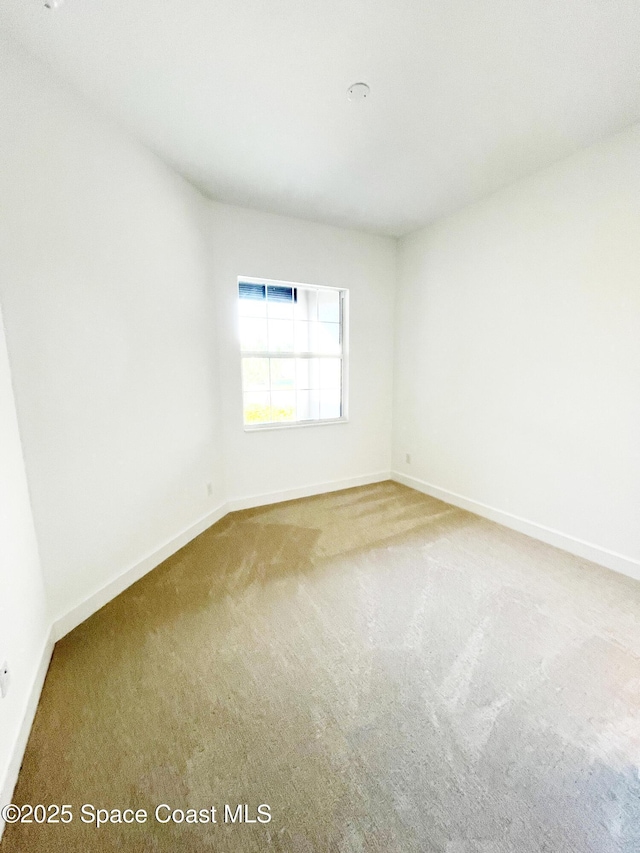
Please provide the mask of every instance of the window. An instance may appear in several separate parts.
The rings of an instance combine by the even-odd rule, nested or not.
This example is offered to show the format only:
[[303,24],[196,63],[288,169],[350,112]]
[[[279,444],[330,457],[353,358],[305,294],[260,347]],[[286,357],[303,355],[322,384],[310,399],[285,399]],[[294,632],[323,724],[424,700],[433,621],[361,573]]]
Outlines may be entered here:
[[273,426],[333,422],[345,419],[345,340],[347,291],[342,289],[244,278],[238,278],[244,421],[246,429]]

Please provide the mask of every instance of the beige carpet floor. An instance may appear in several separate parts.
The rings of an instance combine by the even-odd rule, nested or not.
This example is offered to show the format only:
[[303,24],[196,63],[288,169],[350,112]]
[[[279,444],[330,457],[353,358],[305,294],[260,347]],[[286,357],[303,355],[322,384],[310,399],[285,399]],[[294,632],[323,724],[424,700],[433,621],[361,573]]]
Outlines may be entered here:
[[[86,853],[90,851],[254,851],[363,853],[638,853],[640,849],[640,584],[401,486],[389,482],[229,515],[57,644],[14,798],[17,803],[71,804],[74,821],[68,824],[8,826],[1,853]],[[108,809],[147,809],[145,824],[83,824],[82,804]],[[153,813],[159,803],[174,809],[216,810],[216,823],[159,823]],[[256,819],[258,804],[270,806],[270,823],[225,823],[224,805],[247,804],[246,817]]]

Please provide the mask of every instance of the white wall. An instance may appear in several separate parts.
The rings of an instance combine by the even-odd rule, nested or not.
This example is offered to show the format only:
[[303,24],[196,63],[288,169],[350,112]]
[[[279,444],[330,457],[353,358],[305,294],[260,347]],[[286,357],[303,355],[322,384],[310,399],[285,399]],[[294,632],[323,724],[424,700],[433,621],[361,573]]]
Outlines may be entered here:
[[[395,240],[225,205],[212,203],[210,229],[214,281],[219,303],[219,327],[222,403],[225,414],[223,428],[227,496],[234,501],[291,490],[312,490],[315,485],[387,474],[390,466],[394,288],[396,251]],[[243,430],[241,371],[237,311],[237,279],[240,275],[348,288],[350,307],[349,350],[349,423],[249,432]]]
[[[11,382],[2,319],[0,315],[0,667],[6,660],[10,671],[10,684],[6,698],[0,700],[0,807],[9,799],[19,767],[17,744],[29,731],[22,723],[33,709],[29,699],[39,691],[32,689],[41,674],[40,666],[49,632],[44,589],[33,522]],[[3,827],[0,819],[0,835]]]
[[151,154],[50,80],[50,74],[6,42],[0,43],[0,287],[14,387],[41,558],[52,617],[59,617],[217,506],[223,499],[220,451],[214,302],[209,280],[208,257],[201,229],[205,214],[204,199]]
[[515,185],[451,217],[400,241],[394,424],[394,469],[424,482],[597,546],[603,562],[635,573],[632,563],[616,565],[608,550],[638,561],[640,552],[640,131],[638,126]]
[[[144,148],[57,84],[46,70],[7,41],[1,41],[0,82],[3,117],[0,134],[0,286],[7,330],[7,341],[33,511],[51,618],[66,630],[213,520],[226,507],[256,502],[263,495],[310,491],[328,484],[344,484],[386,476],[390,467],[394,289],[396,241],[209,202]],[[348,287],[351,302],[349,423],[247,434],[243,430],[236,299],[238,274]]]

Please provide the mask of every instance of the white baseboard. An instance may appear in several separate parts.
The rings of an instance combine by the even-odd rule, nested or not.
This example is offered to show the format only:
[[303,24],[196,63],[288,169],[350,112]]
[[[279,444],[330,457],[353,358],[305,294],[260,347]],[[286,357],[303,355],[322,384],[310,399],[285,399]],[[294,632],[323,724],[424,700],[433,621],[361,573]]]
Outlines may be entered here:
[[65,614],[54,622],[53,629],[54,641],[60,639],[130,586],[179,550],[227,514],[227,504],[222,504],[207,514],[163,545],[134,564],[97,591],[72,608]]
[[[0,806],[11,802],[35,714],[55,643],[115,597],[211,526],[233,511],[281,502],[388,480],[392,476],[386,471],[364,476],[322,483],[311,486],[232,500],[212,510],[195,523],[154,551],[128,568],[117,577],[75,606],[54,622],[43,649],[41,660],[33,682],[19,734],[13,752],[5,780],[0,780]],[[0,840],[4,830],[4,824],[0,819]]]
[[[198,521],[126,570],[115,579],[71,609],[54,623],[44,646],[40,663],[33,682],[20,730],[5,779],[0,790],[0,805],[10,802],[17,780],[24,753],[53,650],[54,643],[123,591],[212,525],[232,512],[384,481],[390,479],[451,504],[457,506],[640,581],[640,561],[634,559],[482,503],[399,472],[379,472],[374,474],[337,481],[331,481],[304,487],[231,500],[208,513]],[[4,829],[4,824],[0,819],[0,840]]]
[[179,550],[201,533],[231,512],[285,501],[374,483],[390,479],[390,473],[387,471],[363,476],[328,482],[272,493],[234,499],[222,504],[208,513],[198,521],[154,551],[138,561],[94,593],[73,607],[66,613],[55,621],[53,627],[53,637],[56,642],[130,586]]
[[265,493],[249,497],[232,499],[227,504],[229,512],[258,507],[300,498],[313,496],[365,485],[369,485],[391,479],[390,471],[385,471],[336,481],[331,481],[298,488],[269,493]]
[[[0,807],[12,802],[13,795],[35,715],[54,647],[54,640],[53,633],[51,630],[45,641],[39,663],[31,686],[19,732],[12,753],[4,780],[0,780]],[[0,817],[0,841],[1,841],[5,826],[4,822]]]
[[392,472],[391,478],[397,482],[453,505],[464,509],[568,552],[640,581],[640,561],[542,525],[482,503],[399,472]]

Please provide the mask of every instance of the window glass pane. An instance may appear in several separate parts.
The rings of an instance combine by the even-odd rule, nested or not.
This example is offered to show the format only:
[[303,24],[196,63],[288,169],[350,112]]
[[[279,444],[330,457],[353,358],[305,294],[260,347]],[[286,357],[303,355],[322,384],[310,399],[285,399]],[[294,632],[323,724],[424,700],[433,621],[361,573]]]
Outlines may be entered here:
[[296,364],[293,358],[278,359],[273,357],[270,361],[270,366],[271,388],[274,390],[294,389],[295,385]]
[[317,324],[318,343],[317,352],[324,354],[340,353],[340,327],[339,323],[322,322]]
[[296,321],[294,325],[294,334],[295,352],[309,352],[309,326],[308,322],[302,321]]
[[319,359],[315,358],[301,358],[296,360],[296,387],[300,390],[310,390],[319,388]]
[[321,321],[326,321],[335,323],[339,323],[340,319],[340,294],[336,291],[324,291],[320,290],[318,293],[318,319]]
[[307,320],[317,320],[317,291],[299,287],[297,289],[297,301],[294,306],[294,314],[296,319]]
[[267,290],[267,300],[275,302],[283,302],[292,303],[294,296],[294,291],[292,286],[281,284],[276,284],[274,285],[268,285]]
[[297,394],[297,416],[298,420],[319,420],[319,392],[315,391],[299,391]]
[[273,422],[292,421],[296,419],[296,391],[273,391],[271,395],[271,418]]
[[266,296],[266,285],[261,283],[239,282],[239,295],[241,299],[247,299],[264,300]]
[[293,318],[293,293],[292,288],[280,288],[268,287],[267,309],[269,317],[287,319]]
[[270,386],[269,375],[269,359],[265,358],[243,358],[242,362],[243,374],[243,389],[245,392],[256,391],[268,391]]
[[319,324],[315,322],[295,321],[295,348],[296,352],[318,352],[318,330]]
[[270,396],[269,392],[264,393],[256,392],[244,393],[244,422],[247,424],[266,423],[271,421]]
[[342,291],[275,282],[250,282],[239,280],[239,322],[242,357],[243,399],[246,425],[304,421],[330,420],[341,417],[343,407],[342,394]]
[[276,319],[268,319],[268,325],[269,347],[270,352],[293,352],[294,348],[294,337],[293,333],[294,329],[293,322],[291,321]]
[[258,352],[267,350],[267,320],[245,317],[240,317],[240,330],[241,346],[242,350]]
[[322,390],[320,393],[320,418],[323,419],[339,418],[341,416],[340,395],[340,391],[334,391]]
[[320,364],[320,389],[335,390],[339,391],[341,387],[341,359],[337,358],[325,358],[319,360]]
[[263,300],[239,298],[239,315],[245,317],[266,317],[266,302]]

